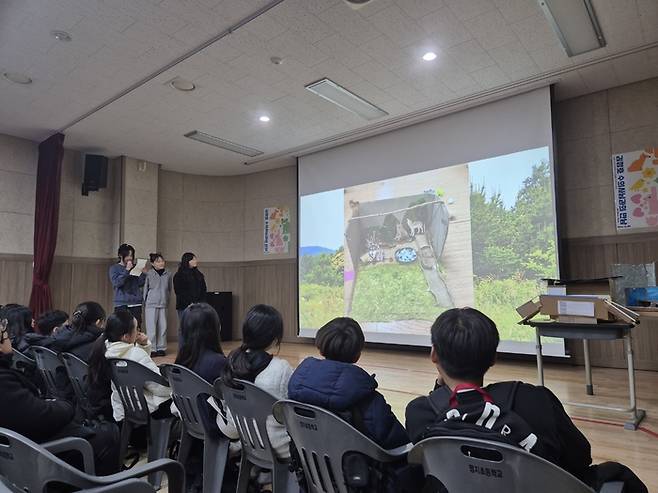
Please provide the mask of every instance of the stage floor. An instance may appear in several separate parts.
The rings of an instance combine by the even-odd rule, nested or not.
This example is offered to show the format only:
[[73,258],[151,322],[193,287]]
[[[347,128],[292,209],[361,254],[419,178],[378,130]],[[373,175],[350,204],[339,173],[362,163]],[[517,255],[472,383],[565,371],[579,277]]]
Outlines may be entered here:
[[[623,429],[623,417],[614,413],[567,407],[567,411],[576,424],[591,442],[594,462],[618,461],[630,466],[646,484],[650,492],[658,492],[658,468],[655,461],[658,453],[658,372],[637,371],[638,406],[647,411],[647,417],[636,432]],[[376,374],[380,392],[384,395],[400,420],[404,423],[404,410],[408,402],[419,395],[426,395],[433,387],[437,373],[429,358],[429,352],[411,352],[395,350],[366,349],[358,363],[369,372]],[[627,401],[627,370],[621,369],[593,368],[595,397],[585,395],[584,367],[545,363],[546,385],[563,401],[568,400],[585,402],[622,404],[625,408]],[[488,374],[487,383],[508,380],[520,380],[530,383],[536,383],[537,375],[535,363],[522,361],[504,361],[498,363]],[[318,355],[316,348],[309,344],[284,343],[281,347],[279,356],[289,361],[294,368],[305,357]],[[176,343],[170,345],[170,355],[156,360],[161,363],[174,361],[176,348]],[[222,345],[226,354],[240,342],[227,342]]]

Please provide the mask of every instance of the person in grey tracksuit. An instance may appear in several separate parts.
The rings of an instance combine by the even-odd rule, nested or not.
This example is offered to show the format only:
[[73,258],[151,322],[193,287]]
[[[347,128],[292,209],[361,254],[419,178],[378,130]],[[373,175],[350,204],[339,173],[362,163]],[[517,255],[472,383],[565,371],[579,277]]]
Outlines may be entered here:
[[171,277],[169,272],[165,268],[165,261],[161,254],[157,253],[151,253],[150,258],[152,268],[147,272],[143,291],[144,295],[145,317],[146,330],[148,337],[152,344],[153,350],[152,356],[163,356],[166,354],[167,342],[167,327],[166,314],[171,288]]

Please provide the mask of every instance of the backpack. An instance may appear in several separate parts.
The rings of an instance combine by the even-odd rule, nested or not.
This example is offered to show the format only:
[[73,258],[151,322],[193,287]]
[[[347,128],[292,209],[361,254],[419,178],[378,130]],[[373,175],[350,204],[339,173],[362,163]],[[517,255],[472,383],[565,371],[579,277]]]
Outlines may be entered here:
[[460,384],[452,391],[446,386],[442,386],[433,391],[427,398],[431,407],[436,415],[436,421],[429,425],[421,436],[421,440],[429,437],[446,436],[458,436],[495,441],[523,448],[529,452],[542,456],[543,445],[524,419],[512,410],[517,390],[520,382],[502,382],[488,386],[487,390],[475,385]]

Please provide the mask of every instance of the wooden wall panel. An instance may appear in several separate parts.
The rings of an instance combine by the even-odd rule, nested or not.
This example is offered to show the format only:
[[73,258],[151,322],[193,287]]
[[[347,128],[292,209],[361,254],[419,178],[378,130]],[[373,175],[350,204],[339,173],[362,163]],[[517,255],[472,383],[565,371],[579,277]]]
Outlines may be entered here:
[[297,334],[297,315],[296,284],[297,280],[296,261],[292,260],[268,265],[250,265],[244,267],[244,293],[243,308],[244,314],[253,305],[263,303],[271,305],[281,312],[284,323],[284,340],[296,340]]
[[[652,262],[658,263],[658,233],[643,233],[639,234],[628,234],[563,240],[563,266],[562,278],[590,278],[605,277],[610,274],[610,264],[616,263],[638,264]],[[634,349],[636,368],[644,370],[658,370],[658,319],[642,317],[640,325],[634,329]],[[593,365],[597,366],[623,368],[627,366],[622,342],[590,341],[590,356]],[[579,341],[567,341],[567,347],[572,355],[575,364],[584,364],[582,345]]]
[[2,255],[0,258],[0,304],[15,303],[24,304],[28,304],[31,291],[32,279],[32,255]]

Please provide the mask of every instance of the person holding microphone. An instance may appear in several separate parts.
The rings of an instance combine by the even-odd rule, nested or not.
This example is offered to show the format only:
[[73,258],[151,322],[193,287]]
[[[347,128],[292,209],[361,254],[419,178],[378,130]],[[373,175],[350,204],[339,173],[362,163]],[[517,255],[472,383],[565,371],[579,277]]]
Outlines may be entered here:
[[143,301],[142,288],[145,283],[148,267],[144,266],[139,276],[131,275],[131,272],[135,266],[135,250],[133,246],[125,243],[118,248],[118,262],[110,267],[109,272],[110,279],[114,292],[113,302],[114,308],[127,308],[137,320],[138,328],[142,328],[142,307]]

